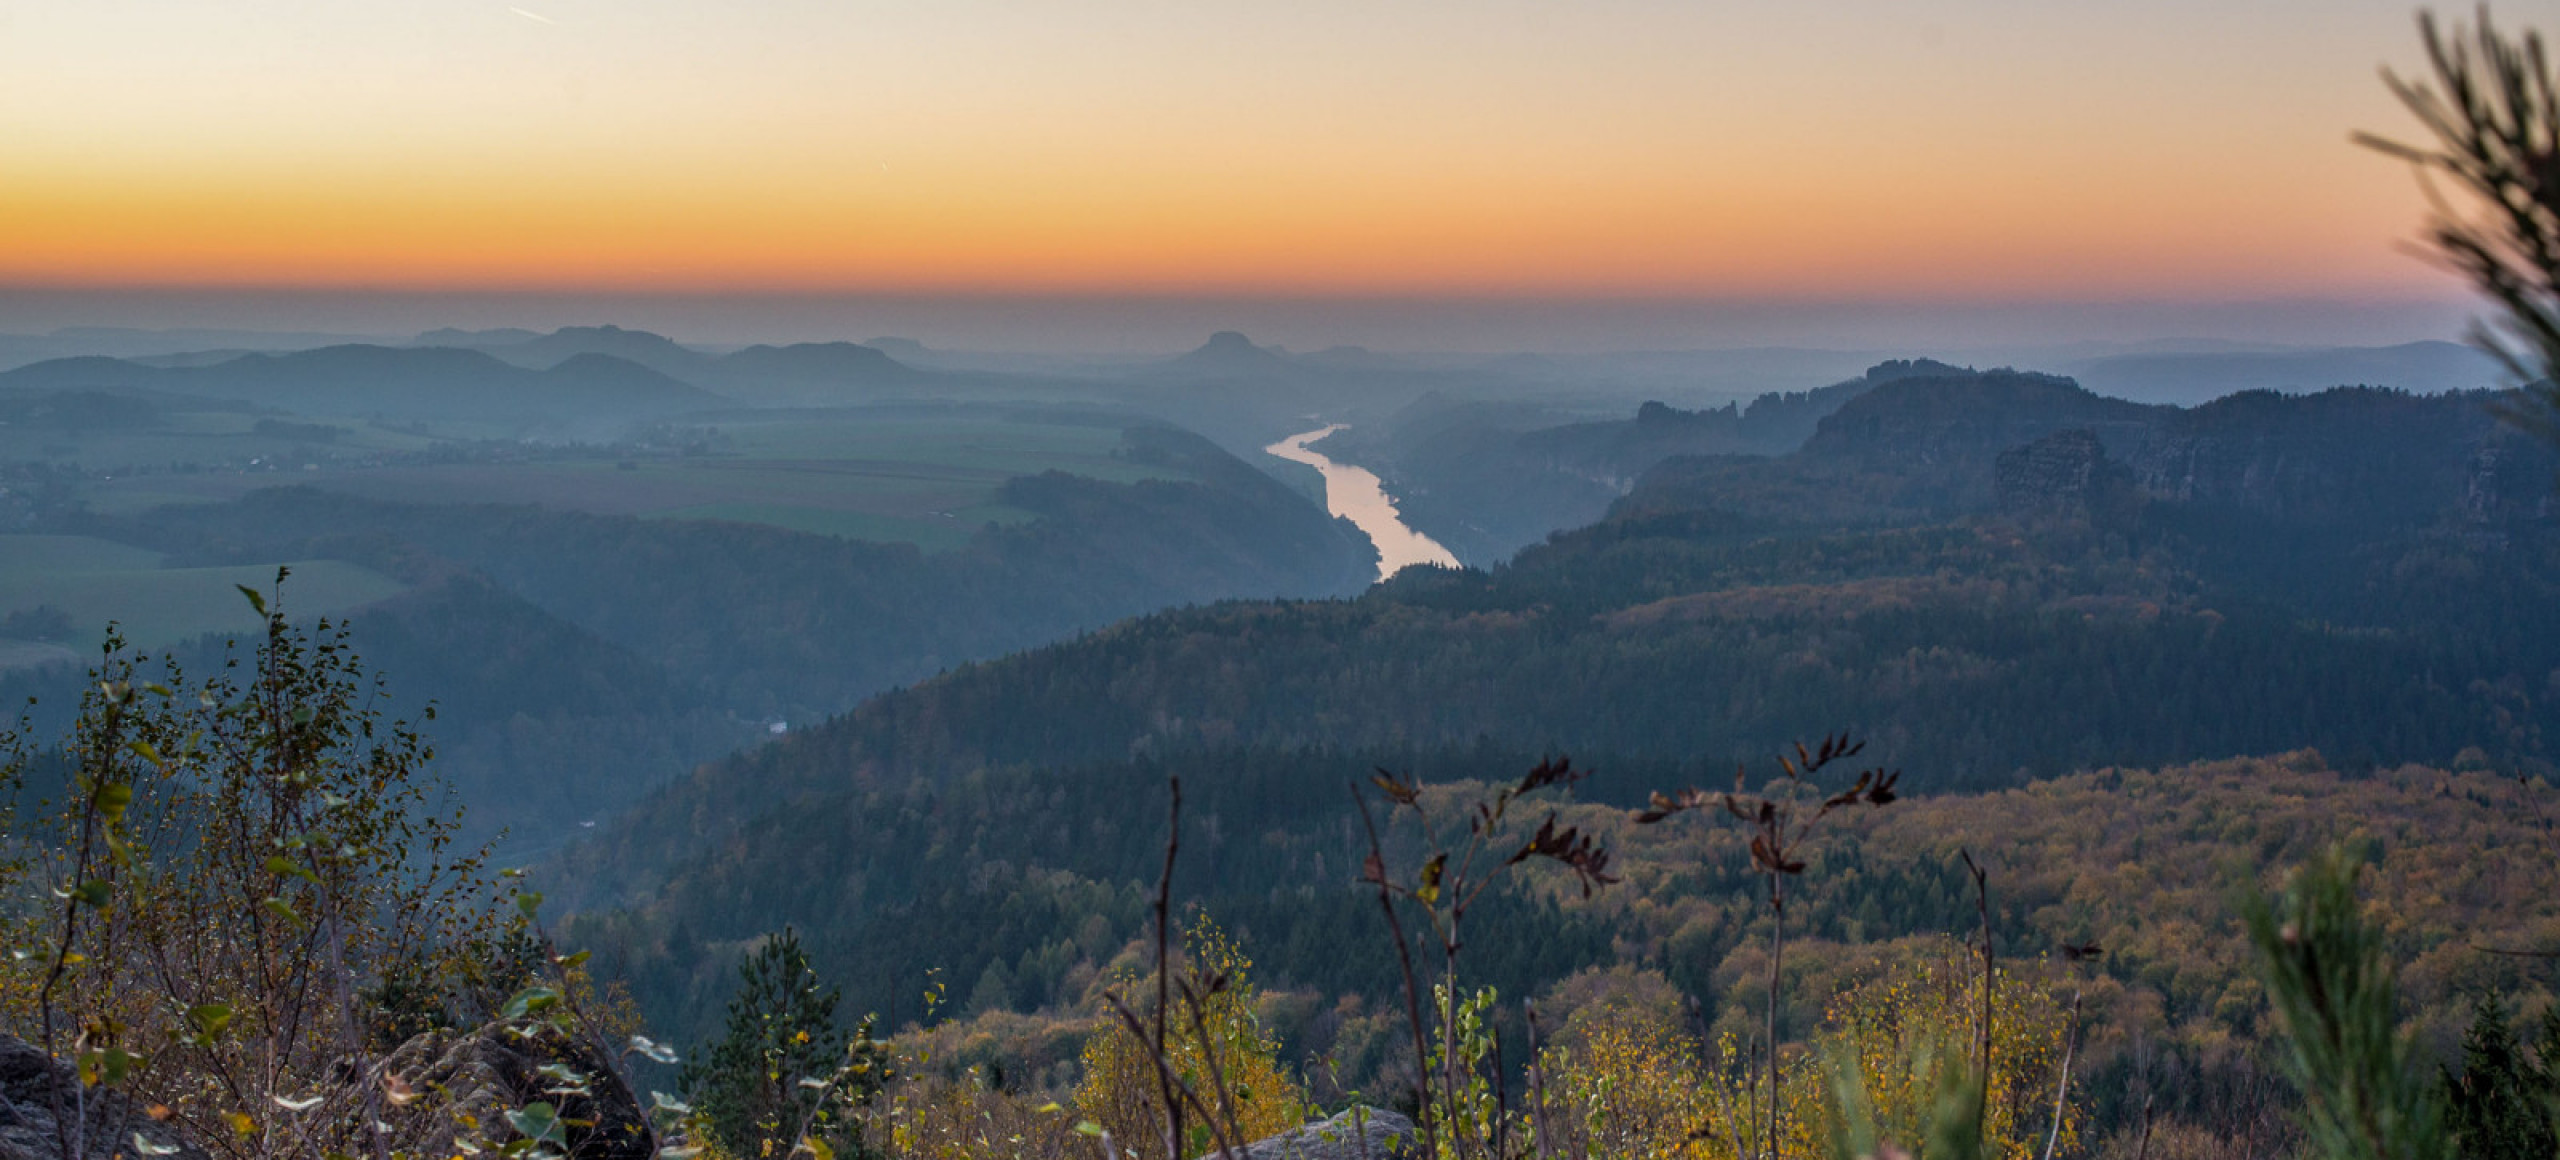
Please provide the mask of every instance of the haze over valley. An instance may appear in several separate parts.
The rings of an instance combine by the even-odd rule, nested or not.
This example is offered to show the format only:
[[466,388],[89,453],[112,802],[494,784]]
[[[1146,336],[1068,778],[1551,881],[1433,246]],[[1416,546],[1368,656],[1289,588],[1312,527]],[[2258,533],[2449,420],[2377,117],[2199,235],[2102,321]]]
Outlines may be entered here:
[[2396,5],[1604,4],[752,4],[579,0],[413,7],[156,0],[10,11],[0,45],[0,667],[0,1160],[1205,1160],[2551,1160],[2560,1146],[2560,526],[2560,78],[2522,12],[2410,16]]

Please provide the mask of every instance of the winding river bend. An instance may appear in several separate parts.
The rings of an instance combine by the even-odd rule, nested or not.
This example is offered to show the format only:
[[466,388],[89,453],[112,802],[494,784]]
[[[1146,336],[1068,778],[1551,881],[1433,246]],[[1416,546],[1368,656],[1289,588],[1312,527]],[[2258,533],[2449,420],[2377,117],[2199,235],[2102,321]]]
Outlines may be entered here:
[[1380,554],[1379,575],[1382,580],[1407,566],[1421,562],[1455,568],[1458,560],[1445,547],[1405,525],[1377,475],[1366,469],[1334,462],[1306,445],[1343,428],[1345,424],[1333,424],[1276,442],[1264,449],[1268,454],[1314,467],[1324,476],[1327,507],[1333,515],[1348,519],[1371,539]]

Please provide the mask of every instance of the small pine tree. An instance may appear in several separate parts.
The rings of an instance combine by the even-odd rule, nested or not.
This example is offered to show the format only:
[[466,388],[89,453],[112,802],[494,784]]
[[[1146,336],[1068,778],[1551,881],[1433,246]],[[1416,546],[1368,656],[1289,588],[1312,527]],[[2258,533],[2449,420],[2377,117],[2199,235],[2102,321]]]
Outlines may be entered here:
[[[2474,1023],[2465,1037],[2461,1072],[2443,1072],[2448,1123],[2456,1135],[2462,1160],[2545,1160],[2560,1152],[2560,1143],[2547,1108],[2560,1091],[2550,1071],[2527,1056],[2498,999],[2484,995],[2477,1004]],[[2553,1046],[2546,1037],[2544,1050]]]
[[2284,1059],[2304,1097],[2303,1122],[2311,1155],[2326,1160],[2392,1160],[2457,1153],[2446,1132],[2442,1093],[2413,1062],[2415,1047],[2399,1029],[2396,984],[2382,935],[2364,918],[2356,893],[2357,862],[2334,850],[2297,869],[2287,893],[2277,898],[2245,897],[2243,912],[2272,1003],[2282,1022],[2288,1049]]
[[835,1017],[841,989],[821,983],[793,929],[786,927],[740,964],[740,988],[729,1004],[725,1036],[687,1064],[680,1081],[717,1142],[731,1155],[753,1157],[789,1154],[804,1137],[853,1139],[851,1110],[878,1089],[881,1078],[868,1018],[851,1036]]

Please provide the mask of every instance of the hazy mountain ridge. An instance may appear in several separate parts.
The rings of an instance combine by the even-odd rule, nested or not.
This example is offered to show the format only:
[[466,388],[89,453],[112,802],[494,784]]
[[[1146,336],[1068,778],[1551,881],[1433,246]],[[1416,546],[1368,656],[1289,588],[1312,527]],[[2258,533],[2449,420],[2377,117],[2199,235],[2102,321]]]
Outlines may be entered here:
[[1896,522],[1943,518],[1991,507],[1995,461],[2002,452],[2062,430],[2087,429],[2151,499],[2293,519],[2413,525],[2456,510],[2529,507],[2531,464],[2549,464],[2551,453],[2499,425],[2487,391],[2427,396],[2373,388],[2336,388],[2310,394],[2246,391],[2191,408],[2107,398],[2059,376],[1997,370],[1900,379],[1860,395],[1825,418],[1799,454],[1769,463],[1698,458],[1664,461],[1625,501],[1630,509],[1719,508],[1777,523]]
[[2505,388],[2513,377],[2495,358],[2471,345],[2432,341],[2387,346],[2264,350],[2131,352],[2072,362],[2063,368],[2077,380],[2109,395],[2191,405],[2243,390],[2311,391],[2346,385],[2386,386],[2420,393]]
[[726,400],[638,364],[600,354],[581,354],[545,370],[529,370],[476,350],[349,345],[280,354],[250,354],[207,366],[154,367],[119,359],[88,357],[42,362],[0,374],[0,389],[145,391],[243,402],[313,415],[363,415],[405,419],[444,419],[461,413],[501,419],[647,418],[727,405]]
[[1703,455],[1778,456],[1794,450],[1813,434],[1819,420],[1881,383],[1907,377],[1968,373],[1928,359],[1886,361],[1854,379],[1803,392],[1771,392],[1716,408],[1689,411],[1648,400],[1631,419],[1571,420],[1546,407],[1464,401],[1429,393],[1374,429],[1341,432],[1326,441],[1325,451],[1381,473],[1408,523],[1452,549],[1466,563],[1491,566],[1552,533],[1596,522],[1648,470],[1670,458]]

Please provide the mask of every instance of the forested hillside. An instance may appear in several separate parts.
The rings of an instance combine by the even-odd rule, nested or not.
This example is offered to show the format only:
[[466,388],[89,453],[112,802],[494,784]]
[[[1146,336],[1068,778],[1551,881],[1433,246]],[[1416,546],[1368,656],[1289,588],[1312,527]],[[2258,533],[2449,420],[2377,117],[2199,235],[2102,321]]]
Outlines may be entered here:
[[1434,392],[1405,407],[1375,430],[1350,429],[1327,438],[1322,449],[1329,455],[1374,469],[1385,480],[1407,522],[1447,546],[1466,564],[1488,568],[1559,530],[1579,528],[1597,520],[1647,472],[1670,459],[1710,455],[1781,457],[1801,446],[1825,416],[1881,383],[1912,377],[1962,374],[1946,364],[1923,359],[1886,361],[1858,378],[1804,392],[1765,392],[1747,403],[1693,411],[1647,401],[1631,419],[1560,422],[1555,411],[1531,405],[1469,402]]
[[[827,726],[710,767],[656,795],[550,871],[601,945],[620,948],[651,1010],[684,1023],[716,1003],[725,948],[785,922],[845,935],[828,949],[861,1002],[888,1005],[929,966],[949,971],[965,996],[984,975],[988,1006],[1026,1008],[1068,997],[1074,963],[1103,960],[1129,934],[1154,848],[1153,787],[1179,773],[1198,800],[1186,888],[1249,931],[1266,966],[1321,993],[1377,992],[1386,961],[1335,949],[1321,932],[1359,921],[1344,785],[1380,765],[1437,780],[1504,775],[1560,750],[1606,769],[1585,794],[1631,805],[1648,789],[1724,777],[1804,736],[1849,726],[1920,795],[1998,792],[2094,769],[2142,768],[2318,748],[2298,765],[2349,781],[2407,765],[2547,771],[2560,715],[2560,535],[2544,512],[2551,457],[2500,432],[2478,398],[2345,391],[2300,398],[2246,395],[2189,412],[2102,400],[2060,379],[1991,372],[1882,384],[1827,419],[1804,450],[1777,460],[1675,459],[1645,477],[1609,518],[1484,571],[1411,570],[1351,601],[1235,602],[1150,616],[881,697]],[[1523,908],[1478,946],[1491,979],[1552,979],[1565,957],[1662,963],[1695,992],[1722,977],[1655,958],[1672,929],[1643,938],[1543,904]],[[1962,923],[1947,849],[1843,913],[1851,943]],[[996,927],[956,920],[1001,898]]]
[[[1368,542],[1282,485],[1194,436],[1161,427],[1130,431],[1125,455],[1177,471],[1172,478],[1111,483],[1052,472],[1005,481],[1000,498],[1031,518],[984,527],[962,547],[942,553],[725,521],[636,519],[518,506],[395,504],[306,489],[262,490],[229,504],[162,508],[129,517],[88,517],[77,528],[94,536],[160,546],[176,565],[322,559],[353,561],[412,585],[412,593],[356,616],[364,647],[393,675],[404,703],[440,702],[439,744],[479,834],[507,825],[536,850],[604,817],[650,784],[764,736],[769,728],[806,724],[951,666],[1051,641],[1148,610],[1244,594],[1330,595],[1357,591],[1375,570]],[[41,721],[61,719],[77,672],[58,666],[5,673],[0,685],[19,700],[38,695]],[[176,650],[191,668],[214,664],[219,650],[211,643]]]
[[[700,1028],[724,995],[735,946],[787,922],[812,933],[812,955],[859,1000],[901,1020],[920,1014],[911,994],[935,970],[963,1013],[1089,1011],[1096,979],[1144,929],[1147,895],[1161,862],[1163,779],[1181,775],[1188,805],[1180,895],[1228,927],[1252,953],[1267,986],[1312,994],[1285,1032],[1305,1050],[1325,1050],[1342,1028],[1306,1022],[1346,997],[1353,1011],[1385,1011],[1398,983],[1393,951],[1370,896],[1352,880],[1364,848],[1346,821],[1351,781],[1379,762],[1435,785],[1444,805],[1465,800],[1469,786],[1445,779],[1521,768],[1520,755],[1482,749],[1416,753],[1216,750],[1170,758],[992,771],[938,785],[915,783],[795,800],[774,826],[688,863],[657,909],[586,916],[572,930],[672,1026]],[[2312,753],[2151,769],[2108,768],[1987,794],[1937,796],[1858,818],[1816,853],[1797,908],[1792,1020],[1806,1028],[1841,980],[1900,938],[1963,934],[1977,919],[1959,848],[1995,867],[1995,931],[2011,955],[2034,959],[2083,942],[2107,948],[2092,1009],[2103,1028],[2097,1074],[2166,1073],[2239,1063],[2216,1053],[2224,1035],[2256,1032],[2257,986],[2220,895],[2256,866],[2290,866],[2342,841],[2379,867],[2378,903],[2434,1043],[2457,1037],[2477,989],[2536,990],[2530,964],[2472,954],[2465,933],[2494,923],[2513,946],[2544,946],[2560,924],[2528,792],[2495,776],[2411,767],[2346,776]],[[1636,827],[1625,802],[1688,781],[1666,763],[1603,760],[1583,803],[1562,807],[1561,820],[1598,835],[1628,881],[1585,901],[1562,875],[1528,881],[1480,910],[1467,954],[1470,976],[1511,996],[1532,996],[1583,969],[1617,966],[1657,971],[1704,1004],[1708,1022],[1742,1020],[1766,951],[1740,828]],[[1390,852],[1410,856],[1419,835],[1397,830]]]

